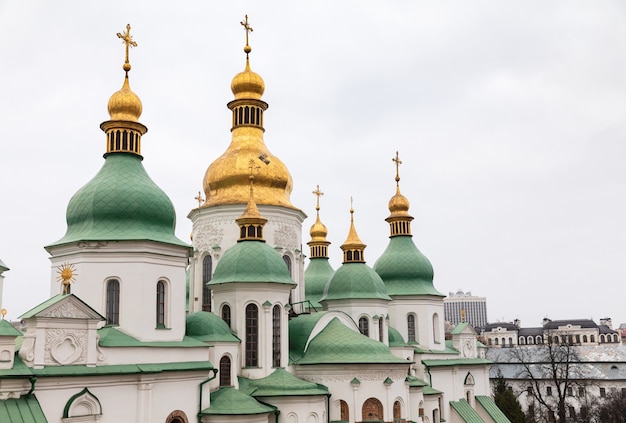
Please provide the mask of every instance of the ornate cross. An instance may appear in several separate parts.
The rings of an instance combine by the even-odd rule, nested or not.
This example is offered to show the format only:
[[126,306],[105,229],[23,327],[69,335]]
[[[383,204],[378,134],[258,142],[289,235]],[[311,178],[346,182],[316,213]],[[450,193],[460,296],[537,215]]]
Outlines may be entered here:
[[253,32],[253,28],[249,25],[248,20],[248,15],[245,15],[245,21],[241,21],[240,23],[244,28],[246,32],[246,46],[250,45],[249,44],[249,40],[248,37],[250,32]]
[[403,163],[402,162],[399,158],[399,155],[397,150],[396,152],[396,156],[391,160],[395,163],[396,167],[396,175],[395,179],[397,183],[398,183],[400,179],[399,174],[399,165]]
[[205,199],[201,196],[201,192],[199,191],[198,190],[198,194],[194,199],[198,201],[198,208],[202,207],[201,206],[201,204],[204,200]]
[[117,37],[121,39],[125,45],[125,64],[124,69],[127,73],[130,69],[129,58],[129,47],[137,47],[137,43],[133,40],[130,34],[130,30],[131,28],[130,24],[127,24],[125,33],[116,33]]
[[319,201],[320,196],[324,195],[324,194],[320,189],[318,184],[316,187],[316,190],[312,192],[317,197],[316,200],[316,210],[320,210]]

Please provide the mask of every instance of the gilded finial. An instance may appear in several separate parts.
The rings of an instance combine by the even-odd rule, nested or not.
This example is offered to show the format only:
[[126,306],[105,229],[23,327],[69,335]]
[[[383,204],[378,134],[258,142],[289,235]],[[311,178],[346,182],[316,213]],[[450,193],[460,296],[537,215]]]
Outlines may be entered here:
[[315,196],[316,194],[316,209],[319,213],[320,207],[319,203],[320,197],[321,196],[325,195],[324,194],[320,189],[319,185],[317,185],[316,188],[316,190],[312,192]]
[[351,221],[353,221],[353,216],[354,212],[353,205],[353,198],[351,195],[350,200],[350,209],[351,217]]
[[195,197],[194,198],[198,203],[198,208],[200,208],[202,203],[204,200],[205,199],[201,196],[201,192],[199,191],[198,190],[198,195]]
[[131,28],[130,24],[126,24],[126,31],[123,33],[116,33],[117,37],[121,39],[125,45],[125,62],[123,66],[123,70],[127,73],[131,70],[131,66],[129,62],[129,47],[137,47],[137,43],[133,40],[130,34],[130,30]]
[[246,53],[246,57],[248,60],[248,55],[252,50],[250,46],[249,45],[249,32],[253,32],[253,28],[249,25],[248,20],[248,15],[245,15],[245,21],[241,21],[240,23],[244,28],[246,32],[246,44],[244,48],[244,52]]
[[63,289],[63,294],[70,294],[70,284],[74,282],[77,275],[73,264],[63,263],[57,270],[58,275],[56,280],[62,283]]
[[396,168],[396,173],[395,180],[397,184],[398,186],[399,184],[400,179],[399,174],[399,165],[403,163],[402,162],[399,158],[399,155],[397,150],[394,158],[392,158],[392,160],[395,164]]
[[2,317],[2,319],[3,321],[7,313],[7,310],[3,308],[3,309],[0,310],[0,313]]

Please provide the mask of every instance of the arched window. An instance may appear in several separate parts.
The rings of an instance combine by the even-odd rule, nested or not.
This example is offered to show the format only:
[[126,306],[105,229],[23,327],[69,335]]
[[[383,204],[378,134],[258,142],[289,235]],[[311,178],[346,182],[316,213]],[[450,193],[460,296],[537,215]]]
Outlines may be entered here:
[[438,343],[442,340],[440,338],[439,323],[439,317],[437,313],[433,313],[433,338],[434,342]]
[[509,344],[510,347],[514,345],[513,344],[512,337],[510,337],[508,338]]
[[595,342],[595,337],[594,335],[590,335],[590,342],[593,343]]
[[384,326],[383,317],[381,316],[378,321],[379,340],[379,342],[383,342],[384,338],[383,334],[383,330]]
[[362,421],[383,421],[384,417],[383,412],[383,408],[382,404],[378,399],[374,398],[369,398],[363,403],[362,414]]
[[582,340],[583,338],[583,343],[587,343],[588,341],[587,335],[583,335]]
[[395,401],[393,405],[393,415],[394,421],[398,421],[401,420],[401,405],[399,401]]
[[281,363],[281,311],[280,306],[276,305],[273,307],[272,314],[272,362],[273,367],[280,367]]
[[346,422],[350,421],[349,420],[349,408],[347,402],[341,400],[339,401],[340,409],[340,420]]
[[290,275],[292,274],[292,263],[291,258],[287,255],[283,255],[283,261],[284,261],[286,265]]
[[203,258],[202,275],[202,281],[203,285],[202,294],[202,311],[211,311],[211,289],[207,285],[212,278],[212,258],[209,254]]
[[359,330],[361,333],[362,334],[366,336],[369,336],[369,323],[367,317],[361,317],[359,320]]
[[415,315],[411,314],[410,313],[407,317],[408,336],[408,340],[409,342],[414,341],[416,341],[415,324]]
[[523,345],[525,344],[525,338],[522,336],[520,336],[518,340],[518,344]]
[[189,421],[186,415],[183,411],[179,410],[177,410],[173,412],[166,418],[165,423],[189,423]]
[[165,328],[166,299],[166,285],[164,281],[160,280],[157,284],[156,291],[156,324],[157,328]]
[[231,310],[229,305],[225,304],[222,307],[222,313],[221,313],[223,321],[229,326],[230,329],[231,325]]
[[119,281],[115,279],[112,279],[107,282],[106,289],[106,325],[119,325],[119,313],[120,291],[120,286]]
[[246,308],[246,358],[245,362],[247,367],[258,367],[258,307],[253,304],[249,304]]
[[224,356],[220,359],[219,366],[219,370],[220,378],[219,380],[220,386],[232,386],[231,379],[231,361],[228,356]]

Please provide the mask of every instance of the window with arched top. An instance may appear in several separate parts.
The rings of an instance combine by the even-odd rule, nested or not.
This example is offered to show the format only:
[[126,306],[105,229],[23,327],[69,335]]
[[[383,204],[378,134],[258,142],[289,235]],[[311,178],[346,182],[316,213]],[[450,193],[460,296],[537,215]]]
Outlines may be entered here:
[[359,320],[359,330],[361,333],[362,334],[366,336],[369,336],[369,322],[367,317],[361,317]]
[[224,356],[220,359],[219,366],[219,373],[220,377],[219,380],[220,386],[232,386],[231,379],[231,361],[228,356]]
[[350,421],[349,420],[349,409],[348,405],[346,401],[341,400],[339,401],[340,411],[340,420],[346,422]]
[[119,315],[120,293],[120,285],[118,279],[112,279],[107,281],[106,288],[106,325],[119,325]]
[[394,421],[398,421],[402,419],[401,414],[402,410],[401,409],[401,405],[400,401],[395,401],[393,405],[393,415]]
[[166,417],[165,423],[189,423],[189,421],[186,415],[183,411],[179,410],[177,410],[169,414],[167,418]]
[[362,421],[383,421],[384,417],[383,412],[383,406],[380,400],[376,398],[369,398],[363,403],[362,414]]
[[166,323],[166,284],[163,280],[157,281],[156,292],[156,324],[157,328],[164,328]]
[[279,305],[274,305],[272,312],[272,363],[273,367],[281,367],[281,310]]
[[416,334],[415,315],[410,313],[407,317],[408,338],[408,342],[412,342],[416,341]]
[[286,265],[290,275],[292,274],[292,263],[291,258],[287,255],[283,255],[283,257],[282,258]]
[[383,342],[384,340],[384,325],[383,318],[382,315],[379,319],[378,324],[379,338],[379,342]]
[[436,312],[433,315],[433,322],[432,320],[433,328],[433,338],[434,342],[438,343],[442,340],[440,339],[439,320],[439,316]]
[[246,344],[245,363],[246,367],[258,367],[258,307],[254,304],[249,304],[246,308],[246,339]]
[[202,311],[211,311],[211,289],[207,285],[212,278],[212,258],[209,254],[203,258],[202,273],[202,282],[203,286],[202,291]]
[[231,309],[229,305],[225,303],[222,307],[221,316],[222,316],[222,320],[227,324],[230,329],[231,325]]

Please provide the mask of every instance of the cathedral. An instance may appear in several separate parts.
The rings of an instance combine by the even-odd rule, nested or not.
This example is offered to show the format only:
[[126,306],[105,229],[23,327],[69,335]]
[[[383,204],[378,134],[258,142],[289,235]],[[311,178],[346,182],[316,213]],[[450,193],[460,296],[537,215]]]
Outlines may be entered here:
[[[329,263],[329,235],[322,218],[319,186],[316,190],[315,216],[304,251],[302,235],[306,214],[289,199],[294,185],[286,163],[271,153],[264,139],[265,85],[262,77],[251,69],[249,35],[248,17],[242,23],[246,33],[244,69],[230,82],[234,98],[226,105],[232,112],[231,142],[206,170],[197,206],[187,216],[193,224],[190,244],[175,236],[176,211],[167,194],[153,182],[142,165],[142,139],[149,129],[139,121],[143,103],[130,87],[129,47],[135,45],[128,27],[118,35],[126,45],[123,86],[108,99],[109,119],[99,126],[104,133],[104,161],[101,168],[69,201],[66,212],[67,230],[61,238],[45,247],[51,260],[50,298],[21,315],[21,328],[0,320],[0,422],[132,422],[145,423],[234,422],[265,423],[380,422],[509,422],[492,400],[489,379],[490,364],[472,326],[464,322],[445,332],[443,294],[433,286],[433,267],[412,240],[409,200],[400,193],[399,154],[394,156],[396,188],[388,201],[389,244],[383,254],[369,267],[354,217],[358,212],[351,208],[346,216],[342,264],[334,270]],[[6,265],[0,261],[0,289]]]

